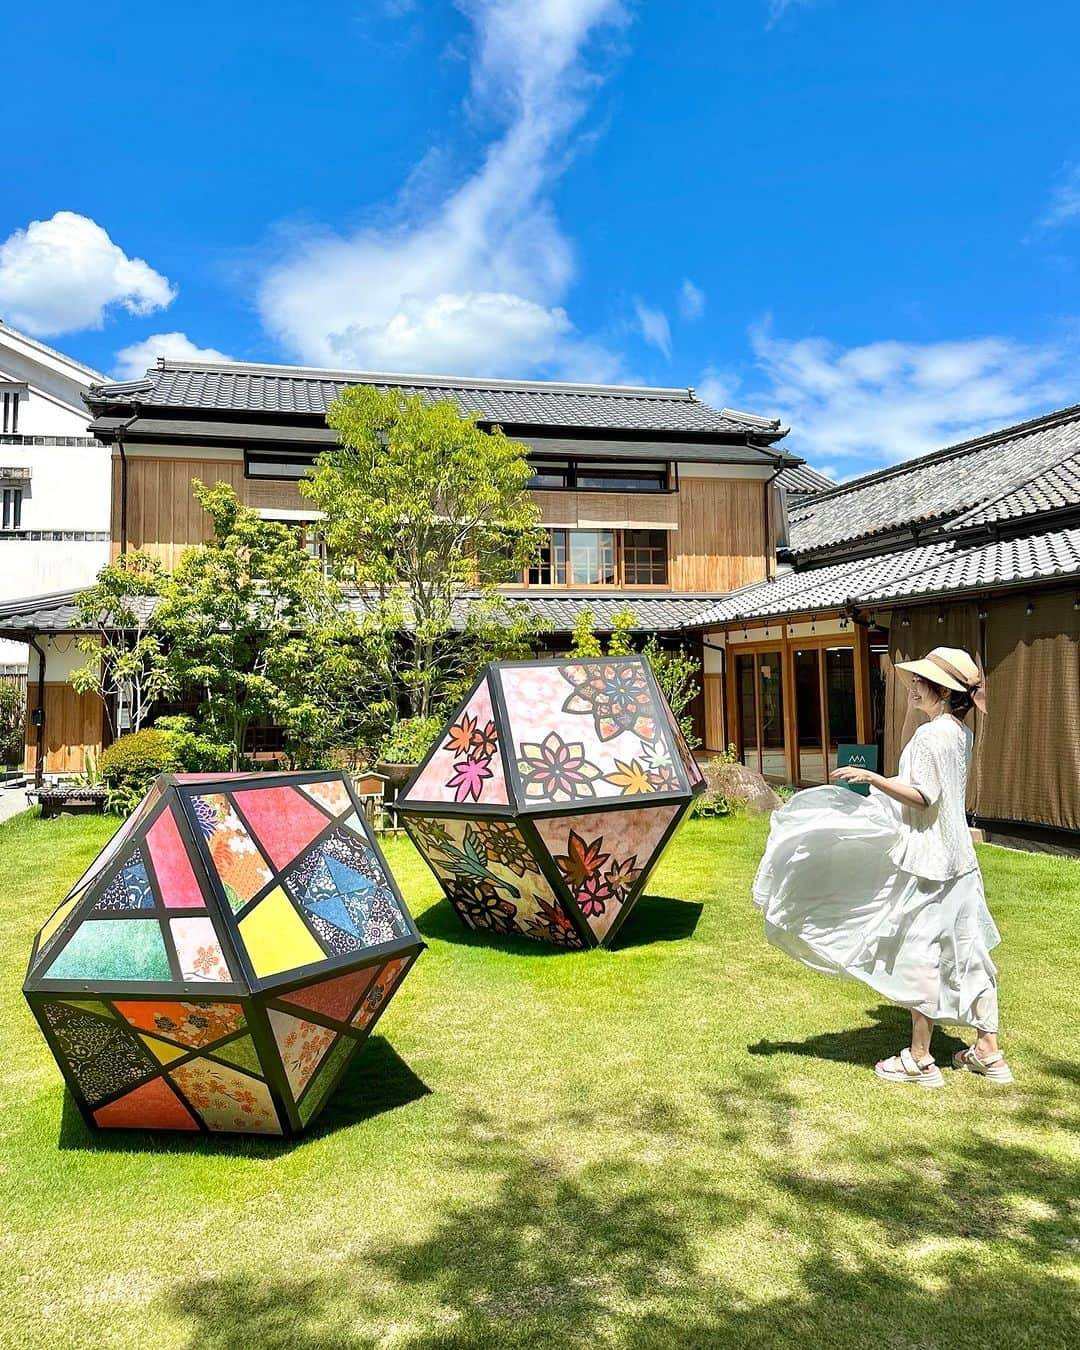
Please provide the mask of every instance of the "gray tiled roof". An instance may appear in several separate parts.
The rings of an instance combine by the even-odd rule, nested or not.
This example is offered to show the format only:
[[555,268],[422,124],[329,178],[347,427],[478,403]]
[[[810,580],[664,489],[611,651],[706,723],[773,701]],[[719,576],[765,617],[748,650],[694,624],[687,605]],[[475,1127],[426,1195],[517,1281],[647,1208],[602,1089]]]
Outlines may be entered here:
[[1075,407],[860,478],[790,508],[790,548],[796,555],[942,521],[982,506],[1059,464],[1080,449],[1080,407]]
[[[632,608],[642,631],[673,631],[685,625],[715,597],[705,595],[617,592],[601,593],[522,591],[507,594],[509,599],[524,602],[532,612],[548,623],[553,632],[571,632],[583,609],[590,609],[596,630],[608,632],[614,613]],[[70,632],[79,630],[75,591],[52,594],[0,602],[0,633]],[[354,594],[348,598],[349,607],[360,616],[366,609],[362,596]],[[157,604],[155,599],[135,601],[138,612],[145,618]],[[458,616],[459,625],[465,621],[463,614]]]
[[953,544],[940,542],[873,558],[845,562],[802,571],[781,572],[774,580],[758,582],[731,593],[715,604],[699,610],[693,622],[697,624],[716,624],[758,617],[841,608],[869,587],[885,584],[937,561],[950,552]]
[[1000,540],[972,549],[960,550],[911,576],[878,586],[861,599],[874,601],[935,596],[954,591],[977,590],[1076,576],[1080,578],[1080,528],[1069,528],[1007,540]]
[[778,482],[790,495],[808,495],[836,489],[836,483],[807,464],[798,464],[785,467],[778,477]]
[[432,402],[449,399],[465,413],[478,413],[483,421],[505,425],[544,425],[579,428],[735,435],[769,443],[784,435],[779,419],[765,419],[728,410],[719,411],[698,399],[691,390],[479,379],[459,377],[339,371],[269,365],[203,364],[168,361],[147,370],[146,380],[94,386],[86,399],[93,409],[103,404],[138,403],[142,406],[323,417],[330,403],[351,385],[368,384],[384,390],[396,387]]
[[1080,506],[1080,450],[1060,463],[1034,475],[1018,486],[986,504],[951,521],[946,527],[950,530],[966,529],[977,526],[993,525],[1050,512],[1061,511]]
[[740,590],[698,613],[690,626],[704,626],[789,614],[801,614],[853,606],[861,607],[974,590],[982,590],[1080,576],[1080,526],[972,546],[949,540],[898,552],[784,574],[771,583],[762,582]]

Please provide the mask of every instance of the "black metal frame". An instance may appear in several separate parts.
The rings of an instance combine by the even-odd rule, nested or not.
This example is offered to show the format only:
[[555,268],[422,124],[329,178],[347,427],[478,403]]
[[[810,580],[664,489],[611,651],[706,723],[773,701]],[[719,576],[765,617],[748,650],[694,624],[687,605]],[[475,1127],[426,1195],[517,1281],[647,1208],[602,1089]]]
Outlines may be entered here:
[[[171,810],[185,853],[205,899],[205,909],[231,973],[242,977],[229,982],[181,981],[174,949],[165,944],[174,978],[170,981],[56,980],[33,972],[40,953],[36,935],[23,992],[83,1117],[90,1128],[99,1128],[93,1114],[157,1077],[163,1077],[204,1135],[231,1133],[209,1129],[170,1072],[193,1059],[217,1060],[216,1050],[250,1035],[260,1066],[260,1073],[222,1058],[222,1065],[265,1084],[282,1130],[280,1137],[294,1137],[309,1128],[425,946],[348,777],[344,772],[311,772],[205,776],[191,783],[171,773],[156,780],[160,797],[101,870],[89,881],[72,912],[61,922],[49,954],[46,972],[126,863],[132,849],[139,848],[155,899],[154,907],[109,914],[108,923],[133,918],[181,918],[193,911],[165,906],[145,837],[164,811]],[[213,791],[225,794],[244,825],[248,825],[232,794],[250,787],[293,786],[332,781],[343,782],[364,843],[374,852],[408,929],[401,939],[262,978],[255,976],[237,925],[254,904],[282,881],[282,876],[341,827],[350,811],[335,816],[313,797],[304,798],[326,818],[326,826],[282,868],[266,859],[275,876],[234,916],[196,821],[190,799]],[[149,1071],[144,1078],[92,1103],[67,1068],[68,1056],[45,1017],[44,1005],[74,1001],[104,1004],[112,1021],[140,1049]],[[184,1052],[167,1062],[157,1061],[139,1040],[140,1031],[116,1010],[117,1001],[155,1003],[163,1001],[237,1004],[243,1012],[244,1028],[208,1047],[190,1047],[155,1032],[146,1032]],[[342,1060],[318,1107],[305,1123],[298,1106],[321,1076],[317,1067],[295,1102],[267,1014],[272,1007],[345,1035],[354,1043]],[[292,992],[362,970],[380,969],[393,959],[406,959],[405,967],[363,1031],[320,1012],[286,1001]],[[353,1017],[367,993],[367,986],[348,1016]],[[68,894],[77,891],[93,863]],[[326,1054],[336,1053],[337,1040]]]

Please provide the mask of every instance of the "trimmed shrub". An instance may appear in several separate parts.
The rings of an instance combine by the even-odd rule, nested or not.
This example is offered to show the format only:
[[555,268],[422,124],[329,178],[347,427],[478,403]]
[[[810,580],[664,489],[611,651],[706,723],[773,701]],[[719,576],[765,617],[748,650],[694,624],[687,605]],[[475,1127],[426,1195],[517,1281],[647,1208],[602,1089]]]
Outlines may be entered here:
[[177,771],[181,765],[175,746],[173,733],[152,728],[121,736],[102,752],[98,764],[98,771],[108,791],[108,810],[115,814],[125,815],[132,811],[160,773]]
[[187,716],[177,715],[160,717],[155,721],[154,729],[166,733],[170,738],[170,742],[180,770],[187,772],[227,772],[231,766],[232,745],[217,742],[197,731],[194,719]]

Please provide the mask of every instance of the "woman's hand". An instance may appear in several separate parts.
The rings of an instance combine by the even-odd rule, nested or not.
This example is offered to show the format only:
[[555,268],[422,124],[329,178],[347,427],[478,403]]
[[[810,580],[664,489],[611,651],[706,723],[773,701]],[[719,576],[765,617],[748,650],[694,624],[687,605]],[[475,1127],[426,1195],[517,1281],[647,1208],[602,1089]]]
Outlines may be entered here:
[[876,785],[880,782],[880,776],[876,773],[867,769],[850,765],[834,769],[830,774],[830,780],[848,783]]

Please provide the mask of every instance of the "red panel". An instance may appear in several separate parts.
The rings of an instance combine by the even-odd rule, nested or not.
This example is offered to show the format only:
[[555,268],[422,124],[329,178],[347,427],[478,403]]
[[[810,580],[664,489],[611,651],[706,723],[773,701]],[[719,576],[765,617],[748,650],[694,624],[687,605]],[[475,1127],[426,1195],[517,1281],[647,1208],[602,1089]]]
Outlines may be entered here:
[[170,908],[204,908],[206,903],[190,863],[171,809],[167,807],[147,833],[147,842],[154,871],[158,881],[164,905]]
[[296,990],[286,996],[281,996],[281,1001],[316,1011],[342,1022],[346,1021],[379,970],[378,966],[356,971]]
[[93,1112],[95,1122],[102,1127],[125,1128],[198,1130],[197,1123],[162,1077],[154,1079]]
[[329,824],[326,815],[292,786],[243,790],[234,794],[236,801],[258,839],[276,867],[282,868]]

